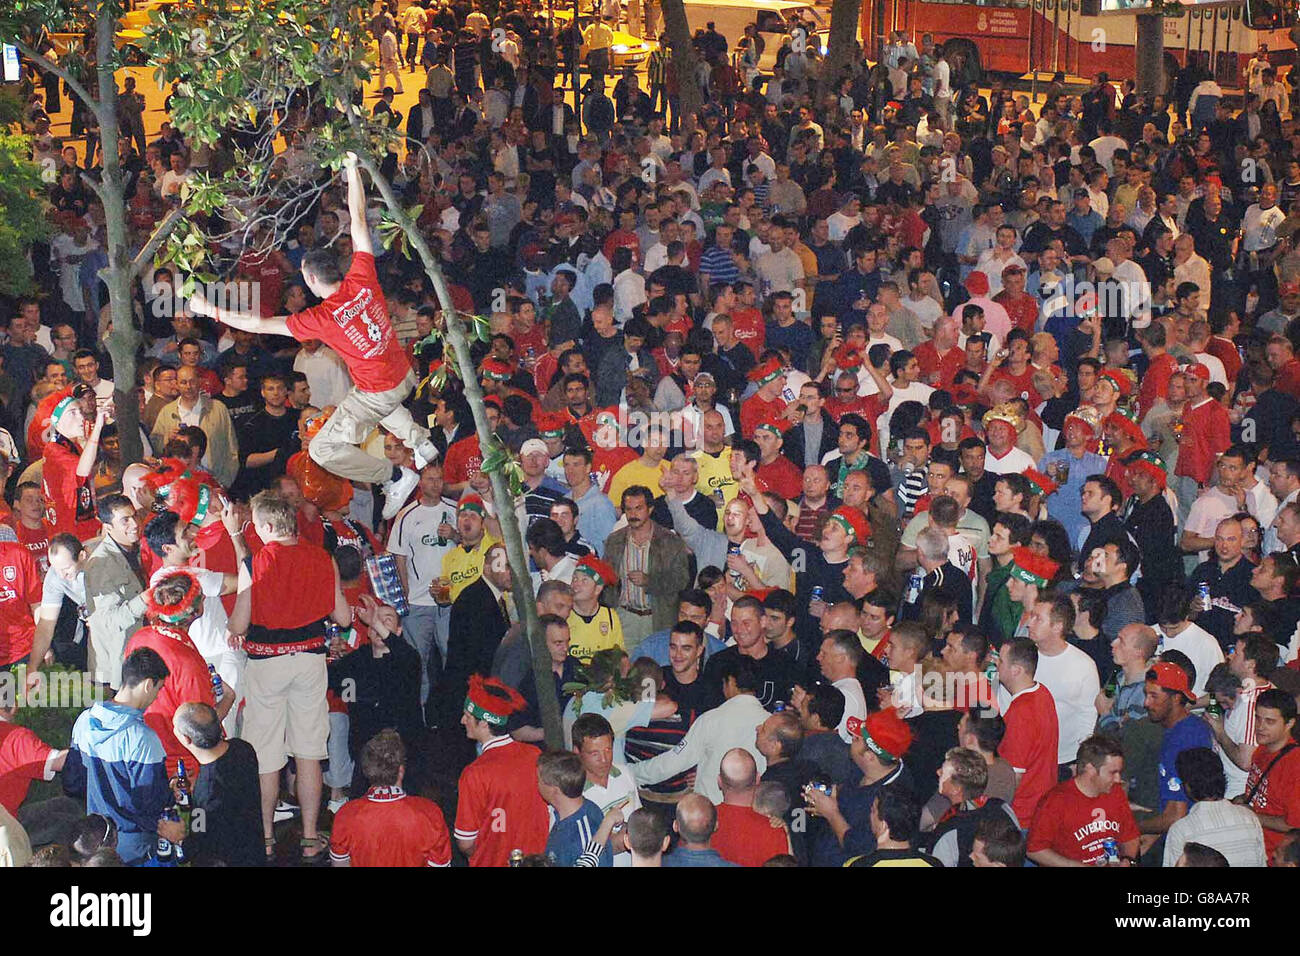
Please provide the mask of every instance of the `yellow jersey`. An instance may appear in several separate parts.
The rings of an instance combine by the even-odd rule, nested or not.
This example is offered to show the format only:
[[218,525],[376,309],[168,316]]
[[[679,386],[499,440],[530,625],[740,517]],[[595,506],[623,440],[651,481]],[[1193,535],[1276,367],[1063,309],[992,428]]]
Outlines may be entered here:
[[[698,465],[698,476],[696,490],[701,494],[711,497],[718,509],[717,530],[723,530],[723,510],[727,504],[739,494],[739,487],[731,471],[731,446],[726,446],[717,456],[701,450],[694,451],[693,456]],[[721,492],[722,500],[718,500],[718,492]]]
[[627,488],[638,485],[648,487],[655,498],[664,493],[659,480],[670,466],[668,461],[662,460],[656,465],[647,465],[639,458],[622,466],[612,477],[607,495],[616,506],[621,508],[622,496]]
[[446,554],[443,560],[441,575],[450,579],[450,596],[453,603],[464,588],[478,580],[482,573],[486,551],[498,541],[485,532],[478,546],[468,550],[462,545],[458,545]]
[[584,664],[588,664],[596,652],[611,648],[625,648],[621,623],[616,613],[609,607],[601,606],[590,618],[584,617],[576,609],[571,612],[568,618],[570,633],[570,655]]

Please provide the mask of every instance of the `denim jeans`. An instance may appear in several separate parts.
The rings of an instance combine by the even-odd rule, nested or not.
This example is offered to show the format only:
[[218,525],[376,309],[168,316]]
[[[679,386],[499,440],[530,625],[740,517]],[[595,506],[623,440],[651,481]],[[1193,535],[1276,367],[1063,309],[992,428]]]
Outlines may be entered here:
[[402,636],[419,654],[422,662],[421,677],[421,703],[426,702],[431,686],[431,673],[440,673],[447,654],[450,608],[433,605],[418,605],[412,604],[408,615],[404,618]]

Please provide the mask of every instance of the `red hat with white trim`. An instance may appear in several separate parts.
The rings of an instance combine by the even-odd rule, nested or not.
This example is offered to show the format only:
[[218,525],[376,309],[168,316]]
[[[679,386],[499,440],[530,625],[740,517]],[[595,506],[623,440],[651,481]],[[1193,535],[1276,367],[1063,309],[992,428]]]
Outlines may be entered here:
[[1186,366],[1183,371],[1203,381],[1209,381],[1211,377],[1209,368],[1205,365],[1198,362]]
[[760,387],[769,384],[784,375],[784,370],[780,362],[775,358],[770,358],[768,361],[751,369],[747,376],[748,380],[755,383]]
[[1040,555],[1026,547],[1019,546],[1013,549],[1013,565],[1010,574],[1018,580],[1041,589],[1047,587],[1060,569],[1060,565],[1048,557]]
[[618,586],[619,578],[611,565],[589,553],[578,561],[574,573],[582,573],[588,576],[599,586]]
[[215,500],[216,492],[212,487],[189,476],[172,481],[167,498],[167,508],[174,512],[185,522],[197,527],[203,524],[210,511],[221,508]]
[[846,722],[846,730],[853,736],[860,737],[867,748],[886,762],[894,763],[902,759],[910,747],[913,739],[912,731],[894,708],[890,707],[870,714],[864,719],[850,717]]
[[864,542],[871,537],[871,525],[860,509],[845,505],[834,510],[827,520],[835,522],[858,543]]
[[479,674],[475,674],[470,677],[463,710],[473,717],[496,727],[504,727],[511,715],[524,709],[527,705],[523,697],[515,690],[496,678],[484,678]]

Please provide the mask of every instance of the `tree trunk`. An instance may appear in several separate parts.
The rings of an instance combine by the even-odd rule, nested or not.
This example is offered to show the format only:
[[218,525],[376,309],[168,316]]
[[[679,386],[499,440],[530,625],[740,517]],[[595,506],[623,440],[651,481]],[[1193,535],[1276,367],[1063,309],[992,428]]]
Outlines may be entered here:
[[106,251],[109,262],[104,278],[108,288],[112,330],[105,340],[113,361],[114,382],[129,399],[125,408],[115,409],[122,459],[127,464],[138,462],[144,457],[139,431],[139,411],[134,392],[136,373],[136,353],[142,337],[135,325],[133,287],[135,270],[130,251],[124,183],[119,157],[120,132],[116,110],[118,98],[112,65],[113,39],[116,23],[109,3],[103,3],[96,25],[99,97],[92,107],[100,128],[103,168],[100,186],[100,196],[105,216]]
[[1164,88],[1164,17],[1159,13],[1138,13],[1136,17],[1137,29],[1137,57],[1135,75],[1138,94],[1155,94],[1162,93]]
[[[559,705],[554,695],[546,691],[553,686],[550,656],[540,626],[523,537],[514,508],[514,500],[505,474],[498,470],[489,475],[512,577],[514,602],[522,620],[529,643],[546,743],[548,749],[562,749],[564,745]],[[463,322],[451,307],[452,299],[438,259],[402,206],[392,187],[369,155],[358,153],[359,162],[367,170],[394,220],[400,224],[411,246],[419,257],[443,307],[446,342],[450,345],[474,420],[481,449],[487,454],[492,437],[485,413],[482,390],[470,353],[470,345]],[[352,121],[358,123],[357,114],[351,113]]]
[[842,70],[851,63],[858,29],[862,0],[833,0],[832,4],[827,56],[822,66],[820,88],[815,102],[820,103],[827,93],[837,90]]
[[[690,30],[682,0],[663,0],[662,7],[665,28],[671,49],[671,64],[677,80],[679,112],[683,118],[700,112],[703,104],[700,88],[696,78],[697,61],[692,43]],[[674,121],[684,130],[689,130],[692,126],[674,116]]]

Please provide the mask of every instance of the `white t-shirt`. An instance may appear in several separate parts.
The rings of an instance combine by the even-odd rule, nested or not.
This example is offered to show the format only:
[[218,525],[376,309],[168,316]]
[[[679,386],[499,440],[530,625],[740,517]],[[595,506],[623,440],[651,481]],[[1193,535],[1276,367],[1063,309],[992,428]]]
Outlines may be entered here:
[[1196,673],[1192,691],[1199,697],[1204,694],[1206,681],[1213,668],[1225,660],[1221,646],[1215,638],[1196,624],[1192,623],[1176,636],[1169,636],[1160,626],[1155,627],[1159,638],[1157,653],[1174,650],[1184,653],[1192,663]]
[[429,592],[430,584],[440,576],[444,558],[456,545],[454,541],[446,539],[440,545],[437,530],[442,521],[456,527],[455,509],[443,501],[435,506],[428,506],[417,500],[400,511],[394,521],[388,542],[389,551],[406,559],[408,590],[408,601],[414,606],[436,606],[436,601]]
[[985,470],[996,475],[1013,474],[1023,474],[1027,469],[1037,467],[1034,459],[1027,453],[1014,446],[1001,460],[993,456],[991,452],[986,455]]
[[[609,779],[605,786],[600,786],[588,781],[583,790],[583,798],[594,802],[604,815],[618,803],[626,799],[628,802],[622,811],[625,820],[636,810],[642,807],[635,779],[627,767],[616,764],[611,766]],[[630,867],[632,863],[631,852],[624,851],[614,855],[612,864],[616,867]]]
[[1059,730],[1058,764],[1075,761],[1079,744],[1093,733],[1098,718],[1095,703],[1100,687],[1096,664],[1088,654],[1073,645],[1067,644],[1064,651],[1054,656],[1049,656],[1040,652],[1035,679],[1049,689],[1056,704]]
[[846,743],[851,743],[852,737],[847,730],[847,722],[849,718],[854,717],[864,721],[868,713],[864,693],[859,681],[853,677],[847,677],[833,682],[833,686],[840,690],[844,697],[845,704],[843,717],[837,729],[840,736]]

